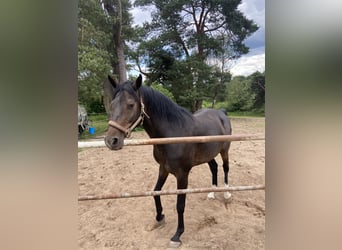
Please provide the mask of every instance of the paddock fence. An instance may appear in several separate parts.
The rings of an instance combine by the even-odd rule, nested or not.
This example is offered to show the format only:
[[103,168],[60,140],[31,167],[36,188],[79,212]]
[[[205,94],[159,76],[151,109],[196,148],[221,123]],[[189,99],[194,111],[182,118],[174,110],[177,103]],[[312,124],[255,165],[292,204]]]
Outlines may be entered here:
[[[132,146],[149,145],[166,144],[189,143],[201,143],[214,142],[237,141],[262,140],[265,140],[265,137],[263,135],[253,134],[247,134],[245,135],[227,135],[205,136],[179,137],[160,138],[140,139],[128,139],[124,140],[124,146]],[[78,148],[97,147],[106,147],[104,140],[95,140],[91,141],[78,141]]]
[[[265,190],[265,185],[254,185],[252,186],[242,186],[220,187],[202,188],[184,189],[172,190],[156,191],[134,192],[128,192],[116,194],[97,195],[93,195],[79,196],[78,201],[100,200],[125,198],[142,197],[150,196],[171,195],[185,194],[202,193],[214,192],[239,191]],[[256,134],[246,134],[244,135],[228,135],[206,136],[182,137],[161,138],[139,139],[132,139],[124,140],[124,146],[154,145],[161,144],[193,143],[221,142],[230,141],[240,141],[261,140],[265,140],[264,135]],[[78,148],[99,147],[106,147],[104,140],[94,140],[92,141],[78,141]]]
[[149,196],[172,195],[185,194],[200,193],[215,192],[238,191],[263,190],[265,189],[265,185],[257,185],[253,186],[244,186],[220,187],[204,188],[184,189],[160,191],[154,191],[138,192],[114,194],[101,195],[95,196],[97,195],[81,196],[78,199],[78,201],[94,200],[115,199],[123,198],[144,197]]

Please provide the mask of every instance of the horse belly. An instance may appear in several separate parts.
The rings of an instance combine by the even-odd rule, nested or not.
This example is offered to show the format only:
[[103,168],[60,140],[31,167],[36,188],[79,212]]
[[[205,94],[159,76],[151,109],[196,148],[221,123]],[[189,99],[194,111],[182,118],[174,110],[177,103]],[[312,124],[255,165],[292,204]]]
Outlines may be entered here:
[[218,142],[213,142],[209,143],[202,143],[196,144],[193,160],[193,166],[208,162],[216,157],[221,151],[224,147],[224,144],[226,143]]
[[193,151],[190,146],[190,144],[170,144],[168,145],[155,145],[154,148],[154,159],[161,165],[166,167],[168,172],[172,173],[174,172],[174,168],[185,168],[193,166],[192,160],[193,158]]

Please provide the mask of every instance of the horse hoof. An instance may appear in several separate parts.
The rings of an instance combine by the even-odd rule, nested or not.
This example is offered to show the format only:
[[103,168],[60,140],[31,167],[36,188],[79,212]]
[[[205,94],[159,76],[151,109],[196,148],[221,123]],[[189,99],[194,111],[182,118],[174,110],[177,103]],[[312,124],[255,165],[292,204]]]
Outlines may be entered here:
[[214,192],[210,192],[209,194],[208,192],[207,198],[210,199],[215,199],[215,193]]
[[148,231],[152,231],[158,228],[163,228],[165,225],[165,217],[160,221],[155,221],[152,225],[148,225],[146,229]]
[[169,247],[172,248],[179,248],[181,245],[182,244],[181,241],[173,241],[171,240],[169,244]]
[[232,196],[231,193],[227,192],[224,193],[224,198],[227,200],[229,200],[231,197]]

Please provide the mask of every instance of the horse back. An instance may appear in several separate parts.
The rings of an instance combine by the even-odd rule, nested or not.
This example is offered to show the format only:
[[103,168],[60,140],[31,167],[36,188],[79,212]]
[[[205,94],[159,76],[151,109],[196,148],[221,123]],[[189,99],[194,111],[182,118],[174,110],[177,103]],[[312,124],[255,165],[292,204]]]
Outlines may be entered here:
[[198,136],[211,135],[230,135],[232,131],[231,126],[230,120],[227,116],[222,110],[210,109],[201,109],[194,113],[195,120],[196,124],[195,128],[194,135]]

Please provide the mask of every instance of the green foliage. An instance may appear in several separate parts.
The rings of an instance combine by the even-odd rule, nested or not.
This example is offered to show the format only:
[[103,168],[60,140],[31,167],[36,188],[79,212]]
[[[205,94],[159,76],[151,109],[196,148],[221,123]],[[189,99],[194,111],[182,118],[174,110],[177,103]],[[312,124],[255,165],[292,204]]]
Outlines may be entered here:
[[252,109],[254,102],[255,96],[252,92],[251,89],[251,85],[250,81],[249,81],[243,77],[236,77],[230,82],[229,83],[227,87],[227,94],[228,104],[227,109],[230,111],[247,111]]
[[227,85],[227,101],[219,105],[224,107],[230,111],[241,111],[243,112],[248,111],[252,111],[256,113],[264,114],[265,100],[265,74],[263,73],[257,72],[247,77],[239,76],[234,78]]
[[203,101],[202,106],[202,108],[212,108],[212,102],[208,101]]
[[172,100],[175,101],[175,99],[172,93],[162,85],[156,82],[154,82],[149,86],[152,88],[158,91],[166,96]]
[[153,19],[151,24],[145,26],[151,31],[154,31],[153,36],[158,38],[162,43],[169,45],[170,49],[181,54],[187,54],[187,56],[191,54],[191,50],[195,50],[197,55],[204,56],[203,59],[212,52],[222,51],[222,45],[218,39],[221,35],[229,36],[225,43],[229,43],[237,54],[243,54],[248,52],[248,48],[242,43],[247,37],[259,28],[251,21],[247,19],[238,9],[241,0],[231,1],[219,0],[190,0],[186,1],[182,0],[167,1],[163,0],[138,0],[134,3],[139,6],[149,6],[154,5],[155,10],[152,14]]
[[110,69],[110,55],[107,49],[108,45],[110,42],[110,36],[106,33],[108,29],[107,18],[100,6],[98,1],[92,0],[80,0],[78,8],[79,19],[78,20],[78,30],[79,34],[78,39],[78,101],[85,106],[88,112],[103,112],[102,102],[103,90],[103,79],[105,79]]
[[[241,0],[232,1],[216,0],[192,0],[188,1],[180,0],[169,1],[159,0],[138,0],[134,3],[139,6],[154,6],[155,11],[152,12],[152,22],[144,24],[145,33],[141,32],[141,41],[135,53],[132,55],[137,64],[146,64],[150,70],[147,74],[152,82],[157,81],[171,91],[178,103],[194,111],[201,107],[204,100],[208,100],[213,103],[224,98],[222,94],[225,90],[225,84],[227,77],[226,60],[235,59],[249,51],[243,42],[246,38],[258,29],[256,25],[245,17],[238,9]],[[222,66],[210,66],[208,58],[219,58]]]
[[[161,92],[189,110],[194,111],[201,107],[225,108],[229,111],[234,110],[239,112],[251,110],[264,112],[265,96],[265,74],[257,72],[249,77],[245,78],[236,78],[232,80],[227,65],[229,60],[233,60],[248,52],[248,48],[244,44],[244,40],[259,28],[252,21],[247,19],[237,8],[241,0],[232,1],[218,0],[192,0],[188,1],[180,0],[167,1],[161,0],[136,0],[135,4],[141,6],[148,6],[153,5],[155,10],[152,14],[153,19],[151,23],[145,23],[143,27],[132,27],[132,18],[128,10],[131,6],[130,0],[121,0],[122,6],[122,40],[126,54],[131,58],[138,67],[142,65],[148,68],[148,72],[143,72],[148,78],[147,84]],[[78,5],[78,94],[78,101],[85,106],[89,113],[104,112],[103,99],[103,83],[109,73],[116,74],[118,59],[115,51],[116,25],[118,21],[117,0],[79,0]],[[134,50],[126,46],[129,42],[134,45]],[[207,14],[200,19],[200,12]]]
[[89,109],[91,112],[98,113],[102,113],[106,112],[104,105],[102,100],[94,100],[89,103]]
[[[123,44],[123,50],[126,55],[129,49],[127,45],[127,41],[135,39],[137,33],[132,26],[132,17],[129,11],[131,4],[129,0],[120,0],[122,15],[120,19],[118,4],[120,3],[116,0],[105,0],[101,1],[95,0],[79,0],[78,5],[78,97],[78,101],[86,107],[88,112],[104,112],[104,106],[103,104],[104,94],[103,84],[109,73],[118,75],[119,71],[118,63],[119,61],[119,56],[117,52],[118,44]],[[118,35],[118,23],[123,30]],[[121,61],[124,55],[120,56]]]
[[255,73],[249,76],[249,78],[251,82],[251,90],[255,95],[255,99],[253,107],[256,110],[260,110],[258,111],[264,112],[265,106],[265,73],[255,72]]
[[99,49],[92,47],[79,45],[78,58],[78,99],[80,103],[84,104],[87,108],[88,112],[96,112],[93,110],[91,110],[90,106],[92,102],[101,102],[103,94],[103,89],[102,84],[110,69],[109,61],[109,57],[108,53],[104,50]]

